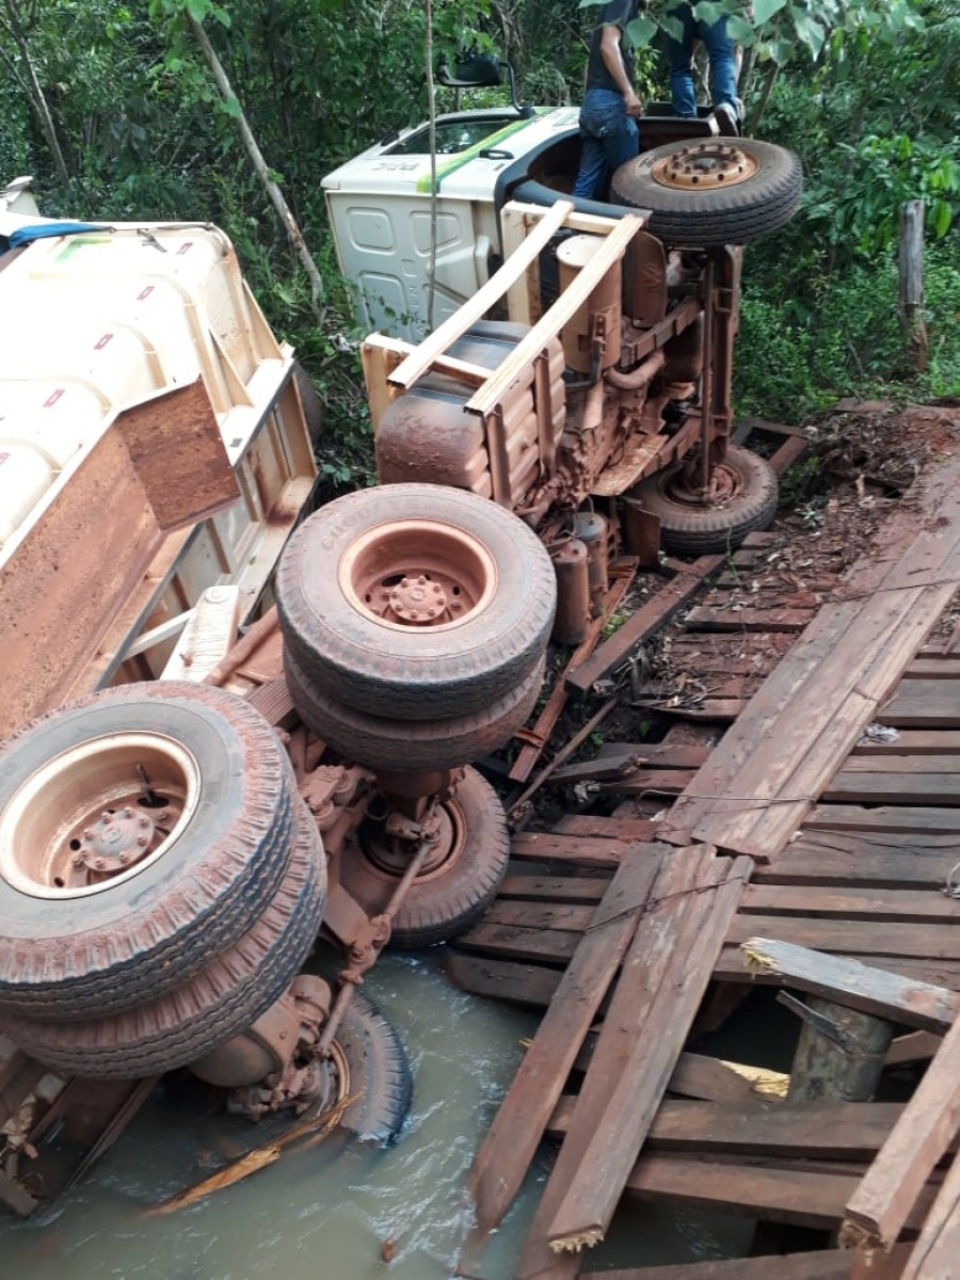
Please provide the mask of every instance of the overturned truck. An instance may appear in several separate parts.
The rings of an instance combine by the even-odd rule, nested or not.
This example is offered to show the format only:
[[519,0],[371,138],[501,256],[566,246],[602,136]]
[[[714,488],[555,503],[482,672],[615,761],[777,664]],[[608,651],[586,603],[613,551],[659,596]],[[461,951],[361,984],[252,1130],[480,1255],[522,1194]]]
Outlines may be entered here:
[[[513,199],[500,212],[503,264],[422,343],[374,333],[362,347],[381,486],[338,498],[301,521],[261,591],[261,607],[276,602],[231,650],[211,648],[206,602],[198,600],[180,626],[148,625],[138,652],[169,643],[172,666],[150,671],[73,655],[68,679],[51,664],[46,691],[0,753],[0,1199],[25,1214],[69,1184],[120,1131],[160,1074],[181,1066],[223,1089],[229,1106],[253,1119],[280,1110],[328,1112],[359,1135],[387,1142],[400,1131],[411,1080],[396,1033],[356,990],[384,946],[427,947],[469,926],[491,901],[505,872],[510,844],[501,801],[473,764],[519,732],[539,696],[550,634],[571,643],[602,596],[607,555],[625,547],[649,563],[663,541],[682,553],[727,546],[773,517],[777,486],[763,461],[729,445],[731,360],[738,315],[741,243],[786,221],[799,199],[800,165],[775,147],[711,137],[647,152],[614,178],[621,208],[581,211],[548,186],[547,204]],[[130,454],[150,461],[149,434],[141,419]],[[74,1126],[70,1161],[45,1140]],[[163,243],[161,228],[138,227],[136,244]],[[332,961],[311,959],[318,937],[335,945]],[[548,151],[537,163],[564,185]],[[201,366],[196,395],[218,371]],[[236,585],[225,568],[210,591]],[[169,475],[155,464],[151,492]],[[195,430],[204,403],[183,418]],[[110,620],[125,614],[121,591]]]

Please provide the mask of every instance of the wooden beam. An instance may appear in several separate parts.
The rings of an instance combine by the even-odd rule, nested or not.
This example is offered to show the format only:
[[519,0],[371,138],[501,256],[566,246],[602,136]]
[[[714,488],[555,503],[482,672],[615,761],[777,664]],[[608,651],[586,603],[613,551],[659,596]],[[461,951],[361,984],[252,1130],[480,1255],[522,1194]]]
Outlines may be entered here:
[[622,258],[630,241],[644,225],[643,218],[628,214],[620,219],[600,248],[551,308],[536,324],[485,383],[464,406],[466,410],[485,417],[494,411],[514,381],[527,374],[534,361],[586,301],[611,267]]
[[[474,324],[485,316],[515,281],[533,264],[573,210],[573,204],[567,200],[558,200],[544,215],[493,276],[484,283],[471,298],[419,344],[387,377],[392,386],[406,390],[436,364],[437,359]],[[490,370],[481,370],[484,381],[490,375]]]
[[[679,890],[664,886],[659,907],[639,926],[602,1029],[592,1068],[585,1081],[560,1158],[566,1157],[568,1144],[579,1158],[575,1177],[567,1181],[547,1229],[553,1251],[583,1248],[601,1241],[679,1057],[689,1027],[706,990],[717,954],[753,865],[748,858],[716,863]],[[702,850],[677,851],[667,865],[671,872],[684,854],[692,869],[695,855],[704,863]]]
[[943,988],[909,980],[850,959],[821,953],[804,947],[760,937],[752,937],[740,946],[752,967],[769,975],[777,975],[785,985],[816,995],[829,998],[861,1012],[886,1018],[892,1022],[936,1032],[948,1030],[960,1013],[960,996]]
[[566,678],[566,688],[572,693],[585,695],[597,681],[604,678],[628,659],[630,655],[641,643],[660,632],[702,587],[706,578],[723,564],[724,557],[719,555],[701,557],[672,579],[647,601],[587,659],[570,672]]
[[[602,1272],[583,1272],[582,1276],[602,1276],[604,1280],[850,1280],[851,1255],[843,1250],[819,1250],[795,1254],[689,1262],[676,1265],[658,1266],[633,1270],[606,1270]],[[878,1262],[877,1269],[870,1273],[872,1280],[898,1280],[910,1246],[898,1246],[882,1265]]]
[[944,1280],[957,1275],[960,1258],[960,1159],[955,1158],[925,1221],[902,1274],[902,1280]]
[[500,1222],[516,1196],[585,1037],[636,930],[660,869],[660,859],[634,855],[624,860],[594,912],[587,932],[563,975],[545,1015],[473,1163],[470,1176],[474,1191],[478,1222],[482,1230],[489,1230]]
[[924,1183],[960,1129],[960,1020],[956,1020],[946,1034],[942,1044],[896,1125],[857,1191],[848,1203],[841,1242],[861,1247],[889,1249],[896,1241]]

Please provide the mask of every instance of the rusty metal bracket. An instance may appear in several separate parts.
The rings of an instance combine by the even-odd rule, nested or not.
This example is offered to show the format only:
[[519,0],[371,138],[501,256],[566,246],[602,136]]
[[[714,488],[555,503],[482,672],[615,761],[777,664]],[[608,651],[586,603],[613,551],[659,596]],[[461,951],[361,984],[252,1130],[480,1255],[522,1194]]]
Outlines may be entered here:
[[782,991],[776,996],[777,1002],[782,1004],[819,1033],[836,1045],[846,1054],[854,1054],[858,1052],[858,1046],[856,1040],[825,1015],[814,1010],[789,992]]

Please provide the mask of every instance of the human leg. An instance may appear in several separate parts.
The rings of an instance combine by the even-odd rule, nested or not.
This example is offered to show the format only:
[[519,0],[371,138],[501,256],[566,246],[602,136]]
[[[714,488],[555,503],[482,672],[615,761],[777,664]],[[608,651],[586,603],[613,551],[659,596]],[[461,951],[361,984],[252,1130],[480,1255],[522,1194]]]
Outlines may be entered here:
[[638,154],[638,132],[636,122],[627,116],[622,97],[615,92],[600,89],[587,91],[580,111],[581,154],[579,170],[573,192],[573,196],[591,199],[604,199],[610,172]]
[[738,116],[737,99],[737,76],[734,46],[727,32],[725,17],[710,25],[704,22],[699,22],[697,33],[707,51],[710,67],[710,84],[713,106],[726,103],[732,107],[734,114]]
[[696,32],[696,24],[689,4],[682,4],[668,13],[670,17],[680,22],[683,29],[681,39],[677,40],[667,35],[667,51],[669,60],[672,106],[675,115],[689,117],[696,116],[696,102],[693,77],[693,50]]

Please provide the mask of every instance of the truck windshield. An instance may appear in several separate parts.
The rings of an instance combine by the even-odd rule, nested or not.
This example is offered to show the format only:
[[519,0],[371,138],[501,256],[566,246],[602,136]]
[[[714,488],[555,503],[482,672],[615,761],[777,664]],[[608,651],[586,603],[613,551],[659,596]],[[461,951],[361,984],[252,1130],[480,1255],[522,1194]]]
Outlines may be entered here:
[[[503,128],[510,120],[501,117],[495,118],[439,121],[436,126],[436,153],[443,155],[455,154],[466,150]],[[423,126],[386,150],[385,155],[412,155],[429,154],[429,130],[427,126]]]

